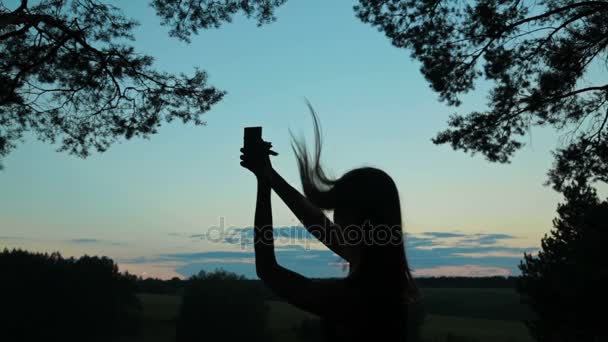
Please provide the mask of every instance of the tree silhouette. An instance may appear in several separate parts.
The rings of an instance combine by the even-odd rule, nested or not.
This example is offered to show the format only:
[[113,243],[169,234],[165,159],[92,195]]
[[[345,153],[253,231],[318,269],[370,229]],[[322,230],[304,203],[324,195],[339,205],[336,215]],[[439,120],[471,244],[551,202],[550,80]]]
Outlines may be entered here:
[[87,256],[65,259],[58,253],[46,254],[6,249],[0,252],[0,267],[3,276],[0,281],[0,298],[2,305],[0,317],[3,339],[13,341],[108,341],[120,337],[132,337],[138,335],[141,312],[140,302],[136,295],[136,277],[120,273],[116,264],[109,258]]
[[[551,126],[562,131],[567,142],[556,150],[554,166],[549,172],[549,182],[558,192],[582,177],[591,181],[608,182],[608,84],[599,63],[606,63],[608,42],[608,1],[542,0],[538,1],[512,0],[479,0],[469,1],[447,0],[360,0],[355,10],[360,19],[384,32],[396,47],[410,49],[412,57],[422,63],[421,71],[441,100],[453,106],[461,105],[460,95],[473,90],[477,80],[483,79],[493,86],[488,95],[489,109],[451,117],[449,121],[450,128],[438,134],[433,140],[437,144],[449,143],[454,149],[483,154],[489,161],[507,163],[514,153],[524,145],[523,138],[532,126]],[[587,76],[592,66],[597,66],[594,77],[602,81],[598,84],[588,84]]]
[[587,186],[583,181],[576,186],[568,186],[564,191],[566,202],[558,206],[558,217],[553,221],[554,229],[542,239],[542,248],[537,256],[527,254],[520,265],[522,275],[518,284],[518,291],[536,314],[537,318],[527,322],[530,332],[539,341],[599,341],[608,338],[603,322],[602,315],[597,315],[608,306],[605,285],[608,281],[608,262],[605,256],[605,244],[608,239],[608,200],[600,201],[594,190]]
[[[26,132],[31,132],[42,141],[59,144],[59,150],[85,158],[93,150],[103,152],[119,138],[146,137],[154,133],[162,122],[176,120],[203,125],[202,115],[221,99],[225,92],[208,85],[206,72],[196,69],[192,75],[174,75],[153,69],[153,58],[137,52],[130,44],[134,38],[132,32],[138,23],[125,17],[118,8],[99,0],[41,0],[29,5],[28,0],[21,0],[17,8],[10,9],[0,0],[0,159],[11,151]],[[260,25],[274,19],[273,10],[285,0],[251,0],[197,1],[155,0],[151,2],[164,25],[169,26],[171,35],[186,41],[201,28],[218,27],[239,12],[256,19]]]

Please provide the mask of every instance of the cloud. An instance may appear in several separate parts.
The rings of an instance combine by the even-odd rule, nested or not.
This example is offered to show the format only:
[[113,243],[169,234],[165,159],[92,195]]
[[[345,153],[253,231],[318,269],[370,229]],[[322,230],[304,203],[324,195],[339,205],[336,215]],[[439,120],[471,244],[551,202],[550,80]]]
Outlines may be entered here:
[[468,235],[462,233],[442,232],[425,232],[424,235],[426,236],[430,236],[436,238],[445,238],[464,237]]
[[491,267],[475,265],[462,265],[458,266],[440,266],[432,268],[425,268],[415,269],[413,272],[414,276],[423,277],[450,276],[484,277],[489,276],[508,276],[512,275],[511,271],[507,269],[496,267]]
[[[188,237],[195,241],[204,241],[221,244],[237,245],[243,248],[249,248],[253,247],[253,227],[232,227],[228,228],[220,227],[214,227],[206,230],[203,233],[193,234]],[[274,227],[273,230],[275,241],[275,245],[292,245],[317,243],[317,241],[303,226],[283,226],[281,227]]]
[[24,237],[10,236],[0,236],[0,241],[16,241],[29,240],[29,239]]
[[302,255],[298,255],[294,257],[297,259],[313,259],[318,257],[318,255],[316,254],[304,254]]
[[93,238],[73,238],[75,239],[70,239],[66,240],[67,243],[76,244],[93,244],[108,245],[123,246],[128,244],[124,242],[122,242],[104,240]]
[[67,240],[67,242],[81,244],[90,244],[101,243],[102,241],[98,239],[84,238],[81,238],[77,239],[73,239]]
[[[123,259],[122,262],[133,264],[142,264],[164,262],[189,262],[206,258],[226,258],[235,257],[235,252],[223,252],[219,251],[217,252],[212,252],[183,253],[166,254],[162,254],[153,256],[149,256],[139,257],[127,259]],[[252,253],[238,253],[238,256],[252,256]]]
[[149,277],[158,278],[168,279],[173,277],[184,278],[184,276],[176,271],[176,268],[180,266],[175,263],[169,263],[165,262],[159,263],[133,264],[122,262],[118,265],[121,272],[127,271],[132,274],[144,277],[145,278]]
[[[451,275],[472,276],[511,275],[519,274],[518,264],[524,253],[535,253],[539,247],[508,247],[517,242],[519,237],[507,234],[486,233],[440,232],[435,231],[406,235],[406,253],[410,266],[417,276]],[[131,259],[122,261],[132,265],[159,264],[165,263],[174,265],[174,271],[186,277],[197,273],[201,270],[210,270],[221,268],[255,279],[255,257],[252,246],[254,230],[250,227],[243,228],[231,228],[226,234],[219,231],[184,236],[196,240],[207,239],[217,243],[218,249],[240,247],[239,251],[229,250],[222,250],[188,253],[163,254]],[[302,227],[279,227],[275,229],[275,250],[278,260],[283,266],[309,277],[341,277],[347,274],[346,262],[323,246]]]
[[522,259],[522,253],[518,251],[519,252],[501,251],[489,251],[487,252],[482,252],[474,253],[476,252],[464,253],[454,253],[451,255],[457,256],[476,259],[477,258],[500,257],[501,258],[513,258]]
[[494,234],[476,233],[472,234],[456,233],[427,232],[419,234],[407,234],[406,239],[408,246],[421,249],[457,248],[470,248],[499,247],[509,240],[517,240],[516,236],[505,234]]
[[[141,257],[122,260],[119,262],[132,265],[159,264],[168,263],[176,265],[175,271],[186,277],[196,274],[203,269],[207,271],[220,268],[243,275],[250,278],[255,278],[255,254],[251,251],[210,251],[206,252],[162,254],[148,257]],[[276,250],[278,262],[283,266],[309,277],[338,277],[346,275],[345,271],[340,267],[335,267],[332,263],[344,263],[344,261],[329,250],[305,250],[301,246],[295,245]]]
[[500,242],[500,240],[507,240],[516,238],[515,236],[506,234],[476,234],[476,237],[474,238],[477,243],[484,244],[494,244]]
[[220,263],[233,264],[237,263],[248,264],[255,264],[255,259],[256,258],[253,257],[249,258],[203,258],[196,261],[199,263]]

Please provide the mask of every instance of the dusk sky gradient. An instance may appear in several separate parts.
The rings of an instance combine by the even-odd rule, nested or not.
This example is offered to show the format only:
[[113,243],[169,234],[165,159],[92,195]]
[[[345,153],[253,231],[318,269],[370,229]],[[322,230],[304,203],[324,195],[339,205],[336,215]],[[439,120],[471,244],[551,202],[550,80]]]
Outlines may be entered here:
[[[513,274],[522,253],[538,248],[542,236],[549,231],[560,195],[543,184],[552,161],[551,151],[560,141],[552,130],[533,129],[527,137],[527,144],[508,165],[492,164],[479,155],[474,157],[430,142],[436,133],[445,128],[450,113],[485,109],[485,85],[465,97],[463,106],[451,109],[438,101],[407,51],[393,47],[384,35],[355,18],[352,1],[291,0],[277,11],[278,22],[257,28],[255,21],[240,17],[218,29],[201,32],[189,45],[170,37],[146,1],[113,1],[142,24],[136,29],[135,49],[154,57],[157,69],[177,73],[192,73],[196,66],[208,71],[210,84],[228,91],[226,98],[206,114],[207,126],[166,124],[149,140],[136,139],[114,145],[104,154],[95,154],[85,160],[54,151],[58,147],[42,143],[29,136],[3,162],[6,170],[0,171],[0,247],[18,247],[39,251],[59,251],[65,255],[97,254],[110,256],[125,269],[140,275],[187,276],[201,268],[221,266],[248,274],[252,269],[251,248],[239,244],[195,238],[223,220],[224,228],[252,226],[256,187],[253,176],[238,165],[243,126],[264,126],[264,138],[271,141],[280,155],[272,160],[275,167],[291,184],[299,186],[295,159],[291,151],[289,130],[312,139],[312,124],[304,100],[309,99],[320,116],[325,137],[324,162],[334,176],[362,165],[381,167],[395,179],[400,191],[406,231],[413,237],[408,250],[412,268],[420,274]],[[313,275],[339,274],[338,259],[317,246],[287,260],[295,269]],[[273,199],[274,221],[277,226],[295,226],[299,223],[275,195]]]

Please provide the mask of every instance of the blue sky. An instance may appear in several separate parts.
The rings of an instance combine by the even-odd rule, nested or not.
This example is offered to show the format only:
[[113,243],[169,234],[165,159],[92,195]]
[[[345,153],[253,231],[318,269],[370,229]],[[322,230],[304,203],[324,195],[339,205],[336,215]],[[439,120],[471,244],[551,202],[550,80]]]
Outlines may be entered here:
[[[140,23],[134,45],[138,51],[154,56],[158,70],[191,73],[196,66],[208,71],[211,85],[228,91],[226,98],[206,115],[206,127],[177,124],[164,125],[153,138],[116,144],[108,151],[83,160],[53,151],[58,147],[44,144],[29,137],[3,161],[6,168],[0,174],[0,245],[44,251],[58,250],[67,255],[102,254],[116,259],[124,270],[155,276],[189,275],[200,267],[222,266],[250,273],[250,250],[230,243],[191,238],[223,222],[224,227],[248,227],[252,224],[255,195],[255,179],[238,165],[243,126],[263,125],[265,139],[272,141],[280,155],[272,163],[293,185],[299,185],[295,162],[289,146],[289,130],[311,137],[311,122],[303,99],[311,100],[321,119],[325,135],[324,161],[334,176],[364,164],[382,168],[392,175],[398,185],[404,210],[405,230],[412,235],[408,246],[412,267],[420,274],[503,274],[516,271],[518,254],[538,248],[540,238],[549,231],[560,195],[542,185],[552,161],[551,150],[559,142],[552,130],[531,130],[524,148],[509,165],[500,165],[432,144],[430,139],[445,126],[450,113],[484,109],[485,103],[484,83],[465,97],[463,106],[451,109],[440,103],[405,50],[395,49],[382,34],[355,18],[350,1],[291,0],[277,11],[278,21],[260,28],[252,21],[239,17],[217,30],[203,31],[188,44],[173,39],[144,1],[115,2]],[[324,250],[299,250],[295,247],[284,255],[297,255],[304,273],[324,275],[338,273],[337,259]],[[279,226],[297,226],[295,216],[274,196],[274,222]],[[433,232],[456,234],[450,237],[429,234]],[[424,245],[411,245],[416,239],[424,239]]]

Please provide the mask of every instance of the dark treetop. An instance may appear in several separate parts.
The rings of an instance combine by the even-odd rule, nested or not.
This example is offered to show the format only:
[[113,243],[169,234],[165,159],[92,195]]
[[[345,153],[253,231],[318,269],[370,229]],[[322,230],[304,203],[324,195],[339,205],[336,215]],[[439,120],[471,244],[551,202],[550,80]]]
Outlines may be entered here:
[[[0,0],[0,159],[11,151],[25,132],[31,132],[41,140],[51,143],[58,143],[60,150],[85,158],[92,150],[103,151],[120,138],[146,137],[154,133],[162,122],[177,119],[199,125],[204,123],[201,116],[221,99],[225,92],[208,85],[205,71],[197,70],[191,75],[174,75],[153,69],[153,58],[137,52],[131,45],[134,38],[132,32],[137,23],[131,19],[124,17],[119,9],[99,0],[42,0],[30,5],[27,0],[22,0],[17,8],[8,8]],[[170,34],[185,41],[199,29],[218,27],[239,12],[256,19],[260,25],[274,19],[273,11],[283,0],[196,1],[154,0],[151,4],[162,19],[162,23],[170,27]]]
[[[493,85],[488,95],[488,109],[450,117],[448,129],[438,134],[433,141],[438,144],[449,143],[453,148],[485,155],[490,161],[508,162],[513,153],[523,146],[524,135],[534,126],[552,126],[563,132],[565,143],[555,151],[555,163],[549,174],[549,182],[558,190],[575,179],[608,181],[608,79],[597,74],[593,78],[600,84],[588,84],[586,76],[593,62],[606,64],[608,40],[608,1],[538,0],[479,0],[469,1],[447,0],[360,0],[355,9],[359,18],[383,31],[395,46],[410,49],[413,58],[421,62],[421,71],[442,100],[455,107],[460,104],[459,96],[474,89],[475,81],[481,78]],[[601,73],[607,70],[601,65]]]

